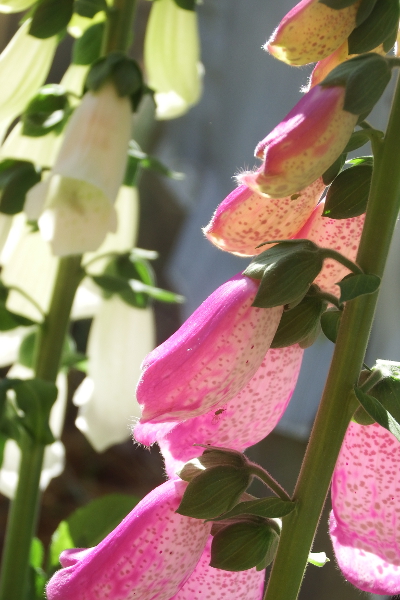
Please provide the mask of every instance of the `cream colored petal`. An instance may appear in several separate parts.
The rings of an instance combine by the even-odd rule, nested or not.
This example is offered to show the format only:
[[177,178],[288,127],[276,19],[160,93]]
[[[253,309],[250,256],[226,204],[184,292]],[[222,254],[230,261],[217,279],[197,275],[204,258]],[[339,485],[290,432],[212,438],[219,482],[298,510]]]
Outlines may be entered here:
[[154,323],[153,314],[150,308],[142,310],[131,307],[116,297],[103,302],[103,303],[93,323],[88,341],[89,369],[88,376],[77,390],[73,403],[80,405],[76,424],[97,451],[102,451],[114,444],[122,442],[130,437],[133,420],[140,416],[140,410],[135,398],[135,388],[140,375],[140,366],[144,357],[154,346]]
[[37,0],[1,0],[0,5],[0,12],[5,13],[9,13],[20,12],[25,10],[34,4]]
[[0,159],[11,158],[19,160],[24,160],[33,162],[41,166],[51,167],[54,163],[62,141],[62,136],[50,133],[44,136],[34,137],[22,135],[22,125],[19,121],[14,127],[4,142],[0,149]]
[[78,96],[81,96],[83,92],[83,88],[87,74],[89,70],[89,66],[83,65],[70,64],[61,80],[60,84],[69,92]]
[[22,340],[26,335],[28,330],[24,327],[19,327],[12,330],[5,332],[0,332],[0,367],[4,367],[13,364],[18,358],[18,353],[20,344]]

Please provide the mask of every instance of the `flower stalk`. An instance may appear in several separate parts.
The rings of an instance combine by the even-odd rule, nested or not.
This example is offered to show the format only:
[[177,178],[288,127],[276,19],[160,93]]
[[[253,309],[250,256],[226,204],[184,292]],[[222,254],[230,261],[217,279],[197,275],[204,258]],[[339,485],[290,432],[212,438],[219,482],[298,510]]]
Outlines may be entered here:
[[[333,471],[342,442],[356,404],[352,388],[356,384],[363,362],[378,297],[378,292],[355,299],[348,303],[344,310],[330,370],[321,402],[293,497],[299,509],[286,517],[277,554],[264,600],[293,600],[297,598],[315,532],[330,484]],[[376,159],[365,223],[357,257],[357,264],[367,273],[372,273],[382,277],[400,205],[400,169],[393,169],[393,161],[400,160],[398,153],[398,137],[400,130],[400,85],[398,81],[386,135]],[[385,211],[382,210],[382,198],[385,198]]]

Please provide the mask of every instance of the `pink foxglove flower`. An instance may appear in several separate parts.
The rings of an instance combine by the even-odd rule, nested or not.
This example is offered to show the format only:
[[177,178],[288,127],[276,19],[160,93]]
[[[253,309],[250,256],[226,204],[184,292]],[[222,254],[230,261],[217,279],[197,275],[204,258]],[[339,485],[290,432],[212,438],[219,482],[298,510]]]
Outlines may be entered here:
[[330,520],[330,533],[337,561],[346,579],[358,588],[371,593],[392,595],[400,593],[400,444],[392,434],[377,424],[365,426],[352,422],[347,431],[335,469],[332,486],[332,501],[333,509]]
[[166,431],[178,422],[208,412],[212,407],[217,407],[231,399],[247,384],[259,367],[269,347],[279,323],[283,308],[259,309],[251,306],[258,289],[259,282],[242,275],[237,275],[222,285],[209,297],[202,304],[175,334],[149,354],[142,365],[143,373],[137,388],[137,399],[143,410],[141,423],[166,423]]
[[359,2],[339,10],[333,9],[317,0],[302,0],[285,16],[265,46],[270,53],[277,58],[291,65],[302,65],[321,60],[335,51],[347,38],[356,25],[356,15]]
[[207,444],[230,448],[241,451],[258,442],[268,435],[277,424],[291,399],[298,378],[304,351],[297,345],[289,347],[269,350],[260,366],[251,380],[237,395],[220,408],[211,410],[207,413],[187,420],[178,425],[164,437],[158,434],[158,423],[147,429],[147,438],[141,436],[141,428],[139,424],[134,433],[137,440],[145,444],[150,444],[156,439],[164,456],[168,475],[173,478],[185,462],[201,455],[204,450],[193,444]]
[[115,231],[117,223],[114,203],[125,172],[128,144],[131,134],[131,105],[128,97],[119,97],[113,84],[108,82],[97,92],[88,91],[68,123],[61,148],[49,177],[35,186],[28,192],[25,209],[29,219],[39,219],[39,227],[44,239],[51,243],[53,253],[60,256],[96,250],[100,245],[109,231]]
[[328,87],[314,86],[297,104],[277,127],[263,140],[256,146],[255,155],[263,161],[261,169],[251,173],[244,173],[237,178],[244,184],[254,190],[275,198],[283,198],[302,191],[324,173],[343,151],[350,137],[358,118],[357,116],[343,109],[345,87]]
[[[351,261],[355,261],[359,245],[365,218],[365,214],[356,217],[345,219],[332,219],[328,217],[323,217],[322,214],[324,207],[324,203],[320,203],[316,208],[313,214],[304,226],[295,237],[300,239],[305,238],[309,239],[322,247],[330,248],[339,252]],[[324,291],[340,297],[340,290],[336,283],[350,273],[349,269],[332,259],[325,259],[322,270],[315,280],[315,283]]]
[[60,561],[64,568],[56,572],[47,586],[47,600],[96,600],[100,598],[111,600],[170,600],[179,590],[194,570],[208,541],[211,525],[200,520],[180,515],[175,512],[179,505],[187,484],[177,479],[162,484],[145,497],[120,524],[116,529],[94,548],[67,550],[61,554]]
[[278,240],[290,238],[302,227],[313,211],[325,187],[322,178],[318,178],[299,194],[277,199],[267,197],[242,185],[229,194],[217,208],[210,222],[204,229],[205,236],[214,244],[223,250],[242,256],[252,256],[265,250],[266,246],[256,249],[256,246],[267,240]]
[[214,600],[217,598],[233,600],[261,600],[263,596],[263,592],[265,576],[265,570],[258,571],[254,568],[244,571],[234,572],[230,572],[214,568],[209,565],[211,557],[211,544],[212,538],[210,537],[206,547],[194,571],[182,588],[171,600]]

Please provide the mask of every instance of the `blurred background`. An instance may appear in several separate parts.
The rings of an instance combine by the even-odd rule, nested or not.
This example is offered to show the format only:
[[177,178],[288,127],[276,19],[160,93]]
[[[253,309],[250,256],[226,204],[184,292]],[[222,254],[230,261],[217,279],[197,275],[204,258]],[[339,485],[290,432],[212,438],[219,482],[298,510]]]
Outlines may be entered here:
[[[140,183],[140,221],[138,247],[159,251],[159,258],[154,264],[159,286],[181,293],[187,298],[184,305],[154,304],[158,344],[170,336],[215,288],[244,268],[249,261],[219,251],[204,238],[201,230],[207,223],[216,207],[235,186],[233,176],[240,170],[254,167],[254,147],[287,113],[301,97],[300,87],[306,84],[311,67],[293,68],[278,62],[262,50],[262,46],[282,17],[292,6],[292,0],[282,0],[279,4],[260,0],[206,0],[198,8],[203,63],[205,68],[203,96],[199,104],[183,117],[169,121],[155,121],[152,102],[145,102],[137,119],[135,138],[144,150],[154,155],[170,168],[185,174],[184,181],[173,181],[148,172],[143,173]],[[143,496],[164,480],[162,461],[155,446],[150,450],[135,446],[130,440],[98,455],[74,425],[77,409],[70,401],[62,440],[66,448],[66,468],[62,475],[52,480],[44,495],[38,536],[47,544],[58,523],[76,508],[101,495],[117,492]],[[287,411],[274,432],[265,440],[248,451],[249,456],[267,468],[289,492],[293,489],[324,383],[333,347],[329,341],[321,338],[306,352],[298,386]],[[358,591],[344,581],[334,563],[327,531],[327,505],[313,551],[325,551],[332,560],[323,569],[309,566],[300,599],[348,600],[369,596]],[[400,311],[392,299],[400,287],[400,282],[395,263],[391,259],[366,360],[371,367],[377,358],[400,360],[400,342],[392,336],[393,323],[399,323]],[[141,0],[138,5],[132,50],[132,56],[141,62],[145,27],[151,3]],[[47,82],[58,82],[69,64],[73,39],[67,36],[59,48]],[[3,49],[18,27],[18,16],[1,15],[0,20],[0,44]],[[384,128],[391,95],[389,89],[370,118],[376,127]],[[79,351],[84,351],[90,322],[81,320],[73,325]],[[84,375],[74,370],[69,377],[70,396]],[[1,528],[4,532],[8,500],[0,495]],[[393,243],[392,256],[398,256],[400,241],[398,234]]]

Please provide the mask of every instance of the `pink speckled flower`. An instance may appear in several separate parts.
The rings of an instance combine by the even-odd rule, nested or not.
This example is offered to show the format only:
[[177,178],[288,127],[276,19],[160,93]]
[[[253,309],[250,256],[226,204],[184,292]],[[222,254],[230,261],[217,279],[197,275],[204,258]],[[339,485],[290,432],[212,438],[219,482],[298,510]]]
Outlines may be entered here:
[[252,256],[266,250],[265,246],[256,250],[256,246],[267,240],[277,240],[290,238],[302,227],[313,211],[325,187],[321,177],[320,177],[298,195],[276,199],[264,196],[242,185],[235,189],[218,207],[209,224],[204,229],[205,236],[214,244],[223,250],[242,256]]
[[367,427],[352,422],[347,431],[335,469],[332,486],[332,499],[333,509],[330,520],[330,532],[337,561],[345,577],[358,588],[371,593],[392,595],[400,593],[400,445],[393,435],[376,423]]
[[[262,363],[249,383],[233,398],[219,409],[213,409],[205,414],[185,421],[178,425],[164,437],[159,436],[158,423],[152,426],[153,438],[156,438],[164,457],[168,476],[173,477],[187,461],[202,454],[204,449],[193,444],[208,444],[242,451],[266,437],[278,423],[292,396],[299,374],[304,351],[297,344],[289,347],[269,350]],[[144,443],[149,442],[140,436],[140,425],[134,436]]]
[[265,49],[277,58],[291,65],[302,65],[321,60],[332,53],[346,40],[356,24],[356,14],[359,5],[359,1],[348,7],[338,10],[333,9],[316,0],[302,0],[285,16],[269,40],[265,45]]
[[[306,238],[314,242],[320,246],[330,248],[339,252],[351,261],[355,261],[361,236],[365,218],[365,214],[351,218],[337,220],[321,216],[324,208],[324,202],[317,206],[312,215],[302,229],[294,236],[299,239]],[[345,266],[332,259],[325,259],[322,270],[315,280],[315,283],[324,291],[340,297],[340,288],[335,284],[351,272]]]
[[67,550],[61,554],[60,561],[64,568],[57,572],[50,581],[47,587],[47,600],[139,600],[168,600],[172,599],[194,570],[208,541],[211,525],[200,520],[180,515],[175,512],[180,503],[187,484],[179,480],[166,482],[154,490],[141,501],[113,532],[94,548]]
[[210,537],[201,558],[191,576],[181,589],[171,600],[213,600],[217,598],[220,600],[262,600],[265,575],[265,570],[258,571],[254,568],[244,571],[234,572],[230,572],[214,568],[209,565],[211,554],[211,544],[212,538]]
[[345,91],[345,87],[322,87],[318,85],[306,93],[280,124],[263,140],[256,146],[255,155],[264,161],[260,170],[240,175],[238,179],[252,189],[274,198],[282,198],[300,192],[321,176],[343,151],[352,133],[358,117],[343,109]]
[[251,306],[260,283],[241,274],[232,278],[217,289],[170,338],[147,356],[142,366],[143,372],[137,388],[137,399],[142,408],[142,435],[145,435],[146,423],[166,423],[165,433],[178,422],[207,412],[231,399],[243,388],[256,372],[269,348],[280,320],[283,308],[259,309]]

